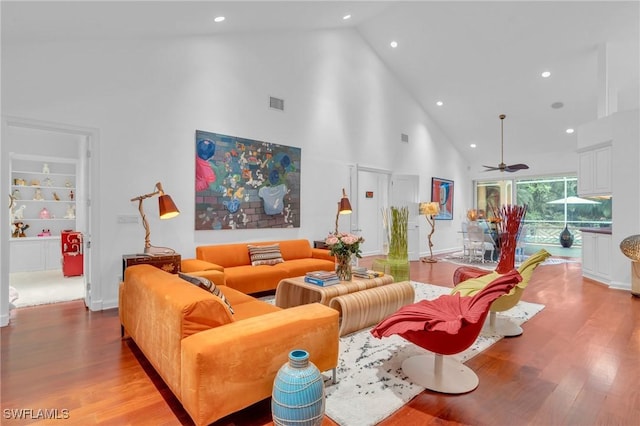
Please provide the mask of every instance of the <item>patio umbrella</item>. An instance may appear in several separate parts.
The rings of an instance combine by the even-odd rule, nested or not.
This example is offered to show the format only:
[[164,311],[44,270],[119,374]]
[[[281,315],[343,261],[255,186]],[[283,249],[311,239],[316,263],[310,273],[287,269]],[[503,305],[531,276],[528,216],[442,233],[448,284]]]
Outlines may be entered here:
[[600,202],[595,201],[578,197],[576,196],[570,196],[564,198],[547,202],[547,204],[600,204]]
[[589,204],[591,205],[596,204],[600,204],[600,202],[595,201],[582,198],[575,196],[570,196],[564,198],[547,202],[547,204],[564,205],[564,210],[565,226],[564,230],[560,233],[560,241],[562,246],[567,248],[572,246],[573,241],[573,236],[568,229],[567,218],[567,205]]
[[566,227],[567,211],[567,205],[588,204],[600,204],[600,202],[595,201],[575,196],[570,196],[564,198],[551,201],[547,202],[547,204],[564,205],[564,209],[565,225]]

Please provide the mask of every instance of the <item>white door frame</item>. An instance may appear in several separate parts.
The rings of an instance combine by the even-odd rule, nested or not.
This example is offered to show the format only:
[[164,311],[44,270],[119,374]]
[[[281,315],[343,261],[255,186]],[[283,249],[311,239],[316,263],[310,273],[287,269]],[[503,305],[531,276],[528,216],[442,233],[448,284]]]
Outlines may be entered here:
[[[377,247],[371,248],[366,252],[363,251],[363,256],[384,254],[383,241],[383,233],[381,215],[381,209],[388,207],[392,172],[388,170],[365,166],[356,164],[355,169],[354,177],[355,196],[352,197],[356,204],[356,211],[357,213],[354,224],[352,224],[352,230],[356,233],[360,234],[361,230],[361,225],[364,221],[362,215],[373,215],[380,220],[376,220],[377,225],[376,230],[379,234],[377,239],[379,243]],[[367,172],[387,177],[386,178],[387,183],[386,188],[378,187],[374,189],[374,198],[376,201],[376,208],[367,211],[359,206],[359,197],[363,194],[365,190],[369,190],[372,188],[364,188],[362,184],[359,180],[359,172]],[[367,234],[371,235],[369,230],[362,235],[366,241]]]
[[[79,174],[85,186],[86,200],[85,216],[84,249],[85,303],[90,310],[101,310],[101,284],[99,278],[99,254],[96,245],[92,245],[92,240],[98,240],[98,217],[99,208],[97,201],[99,176],[98,161],[99,133],[97,129],[28,119],[17,117],[2,116],[2,138],[5,142],[0,145],[0,196],[4,202],[8,203],[10,178],[9,171],[9,150],[6,142],[9,128],[20,128],[78,135],[84,137],[79,145]],[[6,224],[0,228],[0,326],[8,325],[10,316],[9,307],[9,258],[10,254],[9,243],[10,220],[8,208],[3,208],[0,213],[0,223]]]

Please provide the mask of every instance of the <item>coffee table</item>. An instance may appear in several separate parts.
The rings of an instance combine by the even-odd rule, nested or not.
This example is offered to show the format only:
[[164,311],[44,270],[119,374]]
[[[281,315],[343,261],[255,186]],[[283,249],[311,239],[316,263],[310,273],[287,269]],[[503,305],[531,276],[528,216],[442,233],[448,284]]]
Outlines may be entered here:
[[342,281],[338,284],[331,285],[325,287],[305,282],[303,276],[284,279],[280,281],[276,289],[275,302],[276,306],[283,308],[287,308],[317,302],[329,306],[331,299],[341,295],[389,284],[393,282],[394,278],[388,274],[381,277],[368,279],[362,278],[355,278],[351,281]]
[[377,323],[401,307],[414,302],[415,292],[413,285],[408,281],[395,283],[389,274],[379,278],[367,279],[356,279],[325,287],[304,282],[304,277],[289,278],[281,281],[276,290],[276,306],[286,308],[316,302],[327,305],[340,312],[340,327],[339,332],[341,336],[360,330],[366,327]]

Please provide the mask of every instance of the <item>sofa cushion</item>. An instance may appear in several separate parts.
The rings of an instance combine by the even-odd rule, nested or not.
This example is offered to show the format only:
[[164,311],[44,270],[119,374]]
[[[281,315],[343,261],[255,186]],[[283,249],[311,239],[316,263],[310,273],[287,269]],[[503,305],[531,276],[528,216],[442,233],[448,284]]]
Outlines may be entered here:
[[231,304],[226,297],[220,290],[216,285],[216,284],[204,277],[189,275],[178,271],[178,275],[183,279],[207,291],[220,298],[227,306],[231,314],[235,314],[233,308]]
[[219,265],[225,268],[246,265],[250,265],[249,253],[247,247],[247,243],[234,243],[230,244],[223,244],[200,246],[196,247],[196,258],[202,260]]
[[284,260],[281,253],[279,244],[274,244],[270,245],[248,245],[249,254],[252,266],[265,265],[273,265],[284,262]]
[[308,258],[312,257],[312,249],[311,245],[309,241],[304,239],[296,239],[292,240],[287,240],[277,241],[280,245],[280,249],[282,254],[285,261],[296,259]]
[[216,270],[222,272],[225,270],[222,266],[213,263],[198,259],[181,259],[181,271],[187,273],[202,271]]
[[280,280],[290,277],[287,269],[282,268],[287,262],[271,266],[264,265],[254,266],[249,265],[230,268],[225,269],[225,280],[227,286],[238,290],[244,293],[249,294],[275,289]]
[[274,268],[282,268],[286,270],[289,277],[304,276],[307,272],[314,271],[335,271],[335,262],[321,259],[309,258],[289,260],[281,265],[274,266]]

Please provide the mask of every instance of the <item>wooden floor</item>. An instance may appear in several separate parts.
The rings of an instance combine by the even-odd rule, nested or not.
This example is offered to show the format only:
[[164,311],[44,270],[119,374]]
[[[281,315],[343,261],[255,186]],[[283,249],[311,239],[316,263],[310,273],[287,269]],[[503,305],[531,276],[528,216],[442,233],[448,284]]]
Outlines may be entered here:
[[[582,279],[579,263],[539,266],[524,295],[523,300],[545,304],[545,309],[525,324],[523,336],[502,340],[466,363],[479,375],[480,386],[468,394],[452,396],[425,391],[385,421],[382,425],[630,425],[640,425],[640,299],[632,297],[629,292],[609,289],[592,281]],[[130,339],[121,341],[117,311],[88,312],[80,301],[13,310],[10,325],[1,329],[1,424],[126,425],[191,425],[191,420]],[[450,286],[455,265],[442,261],[435,264],[411,262],[411,278],[416,281]],[[270,402],[266,400],[219,421],[214,425],[271,425]],[[39,409],[58,410],[57,414],[68,419],[43,422],[12,420],[10,414],[21,409],[35,416]],[[325,418],[324,425],[335,425],[330,419]]]

